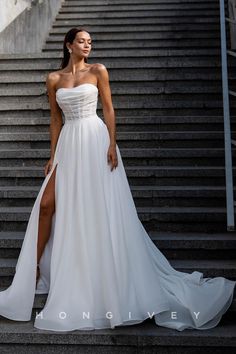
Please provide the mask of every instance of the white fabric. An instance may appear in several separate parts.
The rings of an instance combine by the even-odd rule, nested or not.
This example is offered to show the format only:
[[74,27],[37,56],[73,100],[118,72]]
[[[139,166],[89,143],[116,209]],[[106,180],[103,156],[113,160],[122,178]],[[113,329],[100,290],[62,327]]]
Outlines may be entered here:
[[[11,319],[21,321],[30,321],[35,294],[48,294],[45,306],[35,319],[34,326],[40,329],[62,331],[110,328],[120,325],[130,325],[141,322],[155,314],[154,319],[157,325],[171,328],[181,331],[187,328],[208,329],[216,326],[232,302],[234,289],[236,282],[222,277],[204,278],[201,272],[186,273],[175,270],[151,240],[138,217],[119,150],[117,144],[118,167],[112,171],[107,161],[107,153],[110,140],[107,126],[96,113],[98,93],[97,86],[87,83],[72,88],[62,88],[57,91],[57,101],[65,115],[65,123],[60,133],[56,149],[53,167],[45,178],[31,212],[12,284],[5,290],[0,293],[0,314]],[[51,234],[40,261],[41,275],[36,292],[35,287],[39,208],[42,195],[48,181],[57,164],[55,188],[56,202],[56,211],[53,217]]]

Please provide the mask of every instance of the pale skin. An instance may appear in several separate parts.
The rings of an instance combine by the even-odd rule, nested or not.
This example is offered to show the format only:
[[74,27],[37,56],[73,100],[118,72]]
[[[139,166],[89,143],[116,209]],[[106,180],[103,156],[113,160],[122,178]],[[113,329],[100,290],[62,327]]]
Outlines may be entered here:
[[[48,95],[51,113],[50,128],[50,138],[51,142],[50,157],[44,169],[45,176],[49,173],[52,167],[54,158],[57,141],[61,131],[63,123],[61,111],[56,100],[56,90],[59,88],[69,88],[77,86],[84,83],[90,83],[98,87],[102,105],[104,118],[109,133],[110,141],[107,153],[107,161],[111,166],[111,173],[118,165],[118,161],[116,149],[116,133],[115,114],[112,102],[108,71],[104,65],[99,63],[91,64],[85,63],[84,59],[88,57],[91,50],[92,40],[88,32],[82,31],[77,33],[73,43],[67,43],[67,48],[71,51],[68,65],[63,69],[48,74],[46,81]],[[38,264],[44,250],[45,246],[49,239],[51,230],[52,218],[55,211],[55,186],[56,166],[49,179],[42,196],[40,204],[37,252],[37,262]],[[37,282],[39,278],[39,269],[37,269]]]

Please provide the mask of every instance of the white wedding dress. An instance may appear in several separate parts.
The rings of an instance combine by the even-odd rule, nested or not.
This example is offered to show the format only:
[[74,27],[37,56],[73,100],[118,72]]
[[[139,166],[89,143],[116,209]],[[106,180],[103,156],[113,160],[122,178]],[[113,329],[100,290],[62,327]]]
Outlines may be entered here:
[[[44,308],[34,317],[34,326],[40,329],[56,331],[89,330],[136,324],[153,317],[157,325],[171,328],[181,331],[185,329],[208,329],[216,326],[232,302],[234,289],[236,282],[223,277],[205,278],[201,272],[186,273],[175,270],[151,240],[138,217],[119,150],[117,144],[118,166],[112,172],[107,160],[107,153],[110,140],[107,126],[96,113],[98,94],[98,87],[88,82],[72,88],[61,88],[57,90],[56,97],[65,117],[65,123],[62,129],[57,143],[53,167],[44,180],[31,212],[12,284],[5,290],[0,293],[0,315],[16,321],[30,321],[35,294],[48,294]],[[57,164],[55,185],[56,209],[52,221],[51,234],[40,261],[41,277],[35,290],[36,275],[39,208],[41,198],[47,183]]]

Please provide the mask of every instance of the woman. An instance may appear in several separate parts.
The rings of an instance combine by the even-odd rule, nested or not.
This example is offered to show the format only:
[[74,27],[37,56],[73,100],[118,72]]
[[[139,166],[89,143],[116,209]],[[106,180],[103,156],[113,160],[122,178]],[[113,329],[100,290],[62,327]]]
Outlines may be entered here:
[[[111,163],[111,171],[116,168],[118,163],[117,159],[116,146],[115,116],[111,96],[108,73],[104,65],[100,64],[85,64],[91,50],[92,41],[90,35],[85,31],[80,31],[75,28],[69,31],[65,37],[63,46],[64,54],[62,65],[62,70],[57,71],[49,74],[46,81],[51,111],[51,157],[44,169],[46,175],[52,168],[56,145],[62,126],[62,120],[61,111],[56,99],[56,91],[61,88],[75,88],[84,83],[88,83],[95,86],[99,86],[99,91],[102,102],[104,115],[106,120],[106,124],[109,130],[110,139],[110,143],[107,155],[108,162]],[[46,243],[50,236],[51,223],[52,217],[55,211],[55,179],[56,169],[55,169],[46,188],[41,201],[39,231],[38,254],[37,258],[38,262],[43,252]],[[40,274],[39,263],[37,266],[37,282]]]
[[[153,317],[157,325],[181,331],[185,329],[208,329],[216,326],[233,301],[233,293],[236,282],[222,277],[204,278],[202,273],[195,270],[192,274],[176,271],[151,240],[139,219],[132,196],[116,139],[114,110],[112,104],[108,72],[103,64],[88,64],[86,60],[91,50],[91,38],[89,33],[82,29],[73,28],[66,34],[64,42],[64,56],[61,70],[49,74],[47,78],[47,87],[51,111],[51,157],[45,167],[45,178],[33,207],[16,267],[16,272],[10,287],[0,293],[0,314],[10,319],[24,321],[30,320],[35,293],[48,294],[46,303],[41,312],[36,314],[34,324],[36,328],[55,331],[88,330],[135,324]],[[101,97],[105,123],[96,113],[98,91]],[[65,117],[65,123],[62,128],[62,111]],[[35,291],[35,276],[37,281]]]

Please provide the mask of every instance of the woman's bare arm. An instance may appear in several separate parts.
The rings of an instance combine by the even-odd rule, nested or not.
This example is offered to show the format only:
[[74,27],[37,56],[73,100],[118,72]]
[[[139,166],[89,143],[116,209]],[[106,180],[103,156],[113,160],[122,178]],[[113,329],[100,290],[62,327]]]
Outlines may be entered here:
[[46,84],[48,95],[50,107],[50,135],[51,145],[50,158],[54,158],[56,147],[57,142],[63,123],[61,112],[60,108],[56,100],[56,85],[58,81],[58,74],[54,73],[51,73],[47,75]]
[[112,102],[110,86],[109,81],[109,76],[108,72],[106,68],[103,64],[97,64],[96,68],[97,70],[97,78],[99,93],[101,98],[105,122],[109,132],[110,139],[110,143],[107,154],[107,159],[108,163],[111,163],[111,171],[118,166],[118,160],[116,148],[116,129],[115,114]]
[[109,75],[105,65],[101,64],[97,64],[97,68],[98,88],[102,103],[104,118],[106,124],[109,132],[110,140],[110,145],[112,146],[116,146],[116,127],[115,114],[112,102],[110,86],[109,81]]

